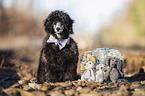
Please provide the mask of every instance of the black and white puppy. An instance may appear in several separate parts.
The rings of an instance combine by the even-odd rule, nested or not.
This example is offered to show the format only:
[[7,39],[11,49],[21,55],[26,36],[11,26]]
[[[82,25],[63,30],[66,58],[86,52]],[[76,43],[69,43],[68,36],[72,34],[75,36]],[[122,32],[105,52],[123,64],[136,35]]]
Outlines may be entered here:
[[74,33],[73,31],[72,24],[73,26],[73,21],[68,14],[62,11],[56,10],[49,14],[47,18],[45,19],[44,23],[44,27],[47,34],[43,42],[42,49],[40,55],[39,64],[37,74],[37,79],[38,83],[49,82],[55,82],[62,81],[73,80],[77,79],[77,71],[76,73],[78,58],[78,54],[79,56],[78,50],[77,43],[69,36]]

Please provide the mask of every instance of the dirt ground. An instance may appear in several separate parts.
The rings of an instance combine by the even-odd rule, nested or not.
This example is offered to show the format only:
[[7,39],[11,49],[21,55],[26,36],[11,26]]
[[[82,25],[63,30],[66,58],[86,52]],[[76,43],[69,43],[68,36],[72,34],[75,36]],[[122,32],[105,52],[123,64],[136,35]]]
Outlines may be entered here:
[[[35,77],[37,69],[40,49],[39,51],[37,48],[37,50],[26,48],[27,49],[22,49],[16,50],[10,49],[0,50],[0,96],[60,96],[111,96],[145,96],[145,52],[143,51],[120,50],[123,55],[125,68],[124,67],[125,75],[125,80],[123,81],[118,82],[102,83],[93,82],[81,81],[71,81],[52,83],[48,83],[46,82],[42,84],[36,84],[35,82],[36,78]],[[80,49],[80,54],[83,53],[82,49],[81,51]]]

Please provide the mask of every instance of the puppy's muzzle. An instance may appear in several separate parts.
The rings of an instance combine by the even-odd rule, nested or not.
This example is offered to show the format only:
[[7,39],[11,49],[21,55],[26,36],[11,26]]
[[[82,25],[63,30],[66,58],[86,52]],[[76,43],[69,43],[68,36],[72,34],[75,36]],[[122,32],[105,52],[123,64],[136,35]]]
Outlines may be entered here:
[[54,27],[54,31],[58,34],[62,33],[64,28],[64,26],[59,22],[58,22],[52,27]]
[[58,31],[62,28],[59,27],[57,27],[56,30]]

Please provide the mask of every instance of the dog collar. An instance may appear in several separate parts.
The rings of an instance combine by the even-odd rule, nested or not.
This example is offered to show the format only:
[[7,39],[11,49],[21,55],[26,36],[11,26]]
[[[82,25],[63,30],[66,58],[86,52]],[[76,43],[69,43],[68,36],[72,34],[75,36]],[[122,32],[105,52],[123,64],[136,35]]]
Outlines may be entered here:
[[67,39],[65,39],[57,40],[54,36],[50,35],[49,40],[48,38],[47,43],[55,43],[55,45],[58,45],[60,51],[62,49],[67,45],[69,45],[70,41],[70,37]]

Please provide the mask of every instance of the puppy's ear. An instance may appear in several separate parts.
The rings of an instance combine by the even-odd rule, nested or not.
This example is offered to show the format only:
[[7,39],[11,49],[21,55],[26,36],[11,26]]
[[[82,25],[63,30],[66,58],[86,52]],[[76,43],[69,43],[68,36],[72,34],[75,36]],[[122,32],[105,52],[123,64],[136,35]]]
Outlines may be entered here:
[[69,22],[69,32],[70,34],[74,34],[73,30],[73,26],[74,20],[71,19]]
[[48,16],[43,22],[44,22],[44,28],[47,34],[50,34],[48,33],[53,34],[54,33],[52,25],[52,23],[49,18]]

